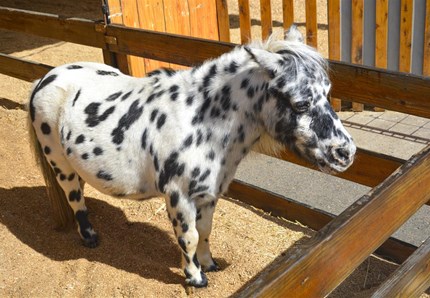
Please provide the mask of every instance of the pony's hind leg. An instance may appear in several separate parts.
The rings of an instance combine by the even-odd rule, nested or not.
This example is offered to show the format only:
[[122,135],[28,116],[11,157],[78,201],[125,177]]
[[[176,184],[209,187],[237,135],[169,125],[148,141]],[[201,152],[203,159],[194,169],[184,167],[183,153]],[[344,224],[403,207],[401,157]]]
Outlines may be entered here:
[[77,225],[78,232],[85,246],[93,248],[98,245],[98,237],[91,224],[88,219],[83,190],[84,182],[70,166],[64,158],[61,159],[54,162],[57,164],[53,167],[58,183],[63,190],[65,194],[69,204],[73,211]]
[[78,175],[65,157],[60,146],[55,146],[55,143],[48,138],[44,138],[41,142],[41,144],[44,148],[44,155],[56,177],[56,181],[63,191],[69,205],[73,211],[77,226],[78,233],[82,239],[85,246],[93,248],[97,246],[98,242],[98,237],[88,219],[87,210],[83,193],[83,188],[85,183]]

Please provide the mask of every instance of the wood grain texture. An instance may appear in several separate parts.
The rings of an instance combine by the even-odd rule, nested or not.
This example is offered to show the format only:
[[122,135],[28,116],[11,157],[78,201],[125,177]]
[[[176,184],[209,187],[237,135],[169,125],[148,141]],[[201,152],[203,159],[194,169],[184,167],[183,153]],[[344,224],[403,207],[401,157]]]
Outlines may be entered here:
[[[336,217],[328,213],[286,197],[258,187],[239,180],[234,180],[230,185],[227,195],[235,199],[269,213],[273,216],[282,217],[290,221],[299,223],[317,231],[321,229]],[[417,248],[410,244],[394,238],[388,238],[375,252],[375,254],[386,259],[399,264],[403,263]]]
[[[298,248],[289,257],[285,257],[268,271],[263,273],[237,296],[241,297],[284,297],[290,293],[294,293],[295,297],[323,297],[327,295],[334,289],[378,247],[430,198],[430,194],[426,186],[430,185],[430,146],[413,157],[381,184],[362,197],[323,228],[306,244]],[[407,205],[403,198],[408,197]],[[331,266],[326,266],[329,260]]]
[[[362,64],[363,58],[363,13],[364,5],[363,0],[352,0],[351,15],[352,13],[351,22],[351,62],[355,64]],[[364,105],[360,103],[354,102],[353,101],[352,106],[353,111],[359,112],[364,110]]]
[[294,0],[282,0],[283,21],[283,26],[284,30],[287,30],[294,22]]
[[[129,66],[128,61],[127,55],[122,54],[118,53],[113,53],[107,50],[103,50],[104,63],[120,69],[122,73],[126,74],[131,75],[131,71]],[[123,24],[123,15],[122,11],[121,0],[104,0],[108,7],[109,16],[105,16],[105,22],[108,24]]]
[[[327,5],[328,3],[328,24],[329,54],[329,58],[333,60],[341,60],[341,47],[340,30],[341,26],[340,19],[340,0],[328,0]],[[341,111],[342,103],[340,99],[333,97],[330,100],[332,107],[336,112]]]
[[423,75],[430,76],[430,0],[426,0],[426,16],[425,27],[424,46],[423,67]]
[[[139,17],[139,13],[137,4],[136,0],[132,0],[126,1],[121,1],[122,19],[123,25],[134,28],[140,28]],[[127,55],[127,62],[128,66],[129,74],[133,76],[140,77],[144,76],[146,74],[144,60],[143,58],[129,55]]]
[[[165,32],[166,28],[164,12],[163,0],[147,0],[143,1],[137,1],[138,6],[139,22],[139,28],[157,31],[160,32]],[[167,63],[151,59],[144,59],[145,70],[147,73],[152,71],[161,67],[170,68],[170,63]]]
[[315,48],[319,47],[318,46],[318,38],[317,17],[317,4],[316,0],[306,0],[305,2],[306,18],[306,43],[311,46]]
[[380,0],[376,1],[376,5],[375,34],[375,67],[386,68],[387,66],[387,54],[388,32],[388,0]]
[[240,35],[242,44],[245,44],[251,41],[252,36],[251,33],[251,20],[250,13],[249,0],[238,0],[239,10],[240,33]]
[[219,36],[219,40],[225,42],[230,42],[230,24],[229,20],[228,7],[227,0],[216,0],[217,13],[217,17]]
[[107,49],[103,32],[99,32],[95,30],[95,26],[99,23],[90,20],[75,18],[66,18],[56,15],[2,7],[0,5],[0,28],[51,38],[68,42],[71,42],[103,49]]
[[419,297],[423,292],[427,290],[430,285],[430,238],[428,238],[393,274],[376,290],[371,298],[394,297]]
[[261,21],[262,39],[264,40],[268,38],[272,32],[272,19],[271,4],[271,0],[260,0],[260,7]]
[[410,72],[411,64],[411,59],[412,37],[412,29],[413,7],[413,0],[401,0],[400,25],[400,37],[399,60],[399,71],[404,72]]
[[190,36],[210,39],[215,40],[219,40],[219,36],[217,16],[217,11],[216,0],[188,0],[189,12]]
[[14,57],[4,54],[0,53],[0,73],[16,78],[26,81],[31,82],[42,77],[54,67],[47,65],[26,60]]

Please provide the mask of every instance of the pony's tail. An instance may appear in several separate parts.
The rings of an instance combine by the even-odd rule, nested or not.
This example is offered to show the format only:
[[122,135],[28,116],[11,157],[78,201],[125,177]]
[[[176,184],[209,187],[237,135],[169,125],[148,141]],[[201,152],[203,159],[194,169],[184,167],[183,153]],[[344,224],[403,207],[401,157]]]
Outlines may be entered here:
[[[27,122],[30,141],[31,150],[38,165],[39,166],[44,178],[47,190],[47,195],[49,199],[57,229],[67,229],[71,227],[74,222],[74,216],[73,211],[69,205],[64,192],[57,181],[55,173],[45,157],[39,141],[38,140],[33,125],[30,113],[30,109],[28,106],[28,118]],[[39,82],[35,81],[32,92],[36,89]]]

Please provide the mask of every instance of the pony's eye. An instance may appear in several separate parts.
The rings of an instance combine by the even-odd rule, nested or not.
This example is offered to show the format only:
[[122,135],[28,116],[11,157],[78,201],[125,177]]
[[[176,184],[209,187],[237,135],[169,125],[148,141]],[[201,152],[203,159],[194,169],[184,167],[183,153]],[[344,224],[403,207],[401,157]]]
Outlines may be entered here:
[[308,111],[310,106],[310,102],[308,101],[302,101],[295,103],[294,106],[295,111],[299,113],[303,113]]

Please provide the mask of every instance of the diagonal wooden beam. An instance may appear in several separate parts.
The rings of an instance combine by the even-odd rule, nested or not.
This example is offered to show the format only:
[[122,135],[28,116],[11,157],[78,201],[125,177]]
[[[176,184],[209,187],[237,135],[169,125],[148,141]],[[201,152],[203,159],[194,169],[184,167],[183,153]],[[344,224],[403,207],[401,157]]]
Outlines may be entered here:
[[255,281],[240,292],[238,297],[285,297],[293,292],[295,297],[324,297],[332,291],[377,248],[430,198],[428,187],[430,183],[430,146],[414,156],[381,184],[362,197],[317,233],[306,246],[302,246],[289,256],[281,259],[270,271],[266,271],[258,277]]
[[430,285],[430,238],[428,238],[394,273],[384,282],[372,296],[372,298],[393,297],[419,297]]

